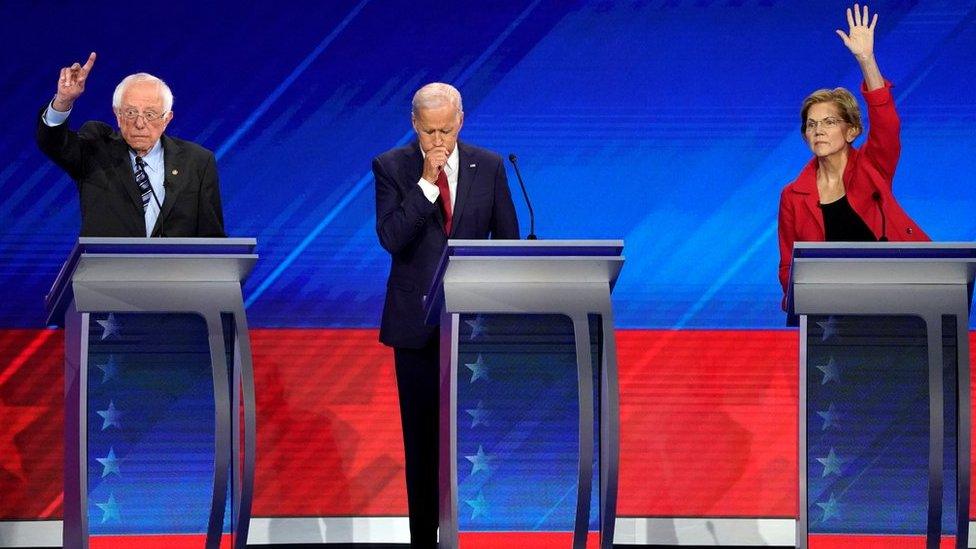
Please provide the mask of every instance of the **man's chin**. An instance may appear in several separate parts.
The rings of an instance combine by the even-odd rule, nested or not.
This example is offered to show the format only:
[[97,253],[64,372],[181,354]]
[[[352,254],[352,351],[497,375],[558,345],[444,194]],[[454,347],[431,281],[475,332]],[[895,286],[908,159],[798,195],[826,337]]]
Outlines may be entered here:
[[127,144],[133,149],[138,150],[147,150],[150,148],[151,144],[148,139],[143,139],[135,139],[127,140]]

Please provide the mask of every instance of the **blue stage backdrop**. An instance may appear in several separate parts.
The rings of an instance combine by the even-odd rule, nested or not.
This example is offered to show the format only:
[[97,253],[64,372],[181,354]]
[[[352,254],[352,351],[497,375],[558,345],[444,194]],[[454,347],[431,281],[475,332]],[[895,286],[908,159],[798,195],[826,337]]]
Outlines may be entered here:
[[[409,99],[418,85],[435,80],[455,83],[464,93],[466,117],[462,138],[502,153],[517,152],[538,214],[537,231],[542,238],[624,238],[627,263],[615,293],[617,326],[639,328],[772,328],[784,326],[777,280],[776,212],[779,192],[810,157],[798,131],[798,103],[817,87],[860,86],[859,68],[833,31],[845,25],[843,2],[792,2],[769,0],[609,2],[519,1],[445,3],[413,0],[336,0],[328,2],[251,3],[7,2],[0,3],[0,35],[4,36],[0,153],[0,327],[41,327],[43,297],[79,228],[78,200],[71,181],[36,150],[32,137],[38,111],[53,95],[59,68],[97,50],[99,58],[70,124],[94,118],[112,121],[109,98],[116,83],[129,72],[150,71],[170,82],[176,97],[171,134],[202,143],[217,153],[229,234],[258,237],[262,259],[245,289],[252,327],[376,327],[389,263],[375,236],[370,158],[410,138]],[[876,48],[883,74],[892,81],[903,124],[903,151],[894,186],[903,205],[936,240],[976,239],[974,175],[976,171],[976,76],[970,68],[976,47],[976,1],[890,1],[871,4],[880,15]],[[528,211],[516,196],[525,234]]]

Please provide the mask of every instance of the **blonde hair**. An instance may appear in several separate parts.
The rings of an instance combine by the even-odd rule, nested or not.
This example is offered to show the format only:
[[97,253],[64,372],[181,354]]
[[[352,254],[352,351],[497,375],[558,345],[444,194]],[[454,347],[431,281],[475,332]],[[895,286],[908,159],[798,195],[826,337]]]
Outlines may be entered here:
[[860,111],[857,100],[850,91],[842,87],[831,89],[816,90],[805,98],[801,106],[800,121],[800,129],[801,135],[805,135],[808,111],[814,104],[825,103],[832,103],[839,109],[841,118],[857,130],[857,135],[862,134],[863,128]]

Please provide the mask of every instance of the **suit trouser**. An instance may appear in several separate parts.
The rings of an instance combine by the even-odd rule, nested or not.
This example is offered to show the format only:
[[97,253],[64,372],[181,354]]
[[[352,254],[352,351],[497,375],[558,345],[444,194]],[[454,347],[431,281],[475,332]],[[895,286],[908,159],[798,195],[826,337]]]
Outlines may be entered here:
[[411,545],[415,549],[436,548],[436,533],[439,518],[438,509],[439,374],[439,333],[435,334],[422,349],[395,348],[394,353],[397,384],[405,451],[406,477]]

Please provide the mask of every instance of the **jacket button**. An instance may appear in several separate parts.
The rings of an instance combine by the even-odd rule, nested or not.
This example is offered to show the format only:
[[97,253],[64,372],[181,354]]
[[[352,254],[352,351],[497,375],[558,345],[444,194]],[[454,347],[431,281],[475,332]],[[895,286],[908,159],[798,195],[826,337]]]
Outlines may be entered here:
[[906,230],[909,235],[913,234],[913,229],[910,227],[909,226]]

